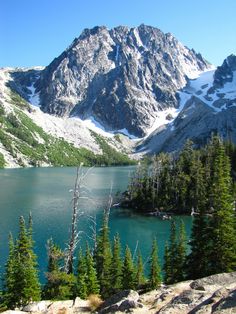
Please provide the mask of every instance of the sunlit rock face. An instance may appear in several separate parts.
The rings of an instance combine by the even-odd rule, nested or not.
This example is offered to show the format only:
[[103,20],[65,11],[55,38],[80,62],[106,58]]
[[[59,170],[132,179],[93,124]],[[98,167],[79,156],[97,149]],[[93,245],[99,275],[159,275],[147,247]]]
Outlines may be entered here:
[[207,69],[211,66],[198,54],[184,46],[170,34],[165,34],[156,28],[144,25],[134,28],[120,26],[110,30],[105,27],[96,27],[92,29],[85,29],[61,55],[42,71],[40,76],[34,85],[40,96],[41,109],[45,112],[60,116],[78,116],[85,118],[92,116],[108,130],[115,130],[126,129],[129,133],[139,137],[144,136],[156,121],[160,112],[170,108],[178,108],[179,102],[177,91],[186,85],[188,78],[196,77],[198,73]]

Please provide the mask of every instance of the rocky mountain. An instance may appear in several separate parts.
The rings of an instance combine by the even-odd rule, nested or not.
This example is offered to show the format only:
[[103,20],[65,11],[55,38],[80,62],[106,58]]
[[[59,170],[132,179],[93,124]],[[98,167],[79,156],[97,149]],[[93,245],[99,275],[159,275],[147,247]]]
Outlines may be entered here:
[[[126,164],[132,162],[125,153],[127,152],[122,143],[124,137],[107,133],[90,121],[83,121],[78,118],[70,118],[66,119],[43,113],[43,111],[31,104],[38,101],[37,97],[33,94],[29,97],[28,102],[18,94],[24,95],[27,100],[28,95],[28,91],[24,84],[30,84],[37,76],[40,69],[11,69],[0,69],[0,168],[5,167],[51,166],[77,166],[82,162],[86,165],[103,165]],[[126,139],[127,146],[129,141]]]
[[[26,69],[1,69],[0,74],[0,93],[4,88],[13,91],[33,106],[29,117],[47,133],[70,142],[77,147],[83,147],[100,154],[101,149],[90,131],[97,133],[116,149],[130,153],[132,151],[143,154],[163,151],[172,151],[181,149],[186,140],[190,138],[198,145],[204,144],[211,133],[219,133],[222,137],[232,139],[236,144],[236,57],[232,54],[216,69],[212,66],[199,54],[183,45],[169,33],[165,34],[158,29],[150,26],[142,25],[134,28],[120,26],[110,30],[102,26],[84,30],[60,56],[56,58],[45,68],[41,67]],[[6,92],[1,99],[7,99]],[[136,154],[138,159],[140,154]]]
[[64,313],[72,314],[93,313],[103,314],[108,313],[125,313],[144,314],[148,313],[153,314],[214,314],[232,314],[236,313],[236,272],[232,273],[226,273],[214,275],[193,281],[191,280],[167,286],[163,285],[158,289],[143,294],[130,290],[121,291],[104,302],[100,301],[94,296],[87,300],[83,300],[77,297],[75,300],[57,301],[47,301],[33,302],[22,309],[23,310],[6,311],[2,314],[26,314],[30,313],[35,314]]
[[178,108],[179,104],[177,91],[185,85],[188,79],[209,68],[210,64],[199,54],[185,47],[169,33],[165,34],[158,29],[150,26],[142,25],[135,28],[120,26],[110,30],[105,27],[95,27],[91,29],[85,29],[61,55],[55,59],[42,71],[28,73],[28,77],[19,77],[19,73],[13,74],[15,84],[22,87],[15,88],[24,97],[29,100],[32,95],[37,99],[42,111],[62,117],[78,116],[84,119],[92,117],[107,130],[127,130],[130,134],[140,137],[144,136],[159,118],[158,114],[166,110],[165,115],[168,119],[172,119],[168,109]]
[[158,128],[148,137],[147,137],[138,149],[147,152],[154,152],[179,150],[184,144],[187,139],[192,139],[195,144],[200,145],[205,143],[212,133],[219,133],[223,138],[231,140],[236,144],[236,55],[231,55],[224,60],[222,65],[213,70],[203,72],[199,77],[193,80],[189,80],[185,87],[179,92],[180,102],[180,106],[179,113],[174,120]]

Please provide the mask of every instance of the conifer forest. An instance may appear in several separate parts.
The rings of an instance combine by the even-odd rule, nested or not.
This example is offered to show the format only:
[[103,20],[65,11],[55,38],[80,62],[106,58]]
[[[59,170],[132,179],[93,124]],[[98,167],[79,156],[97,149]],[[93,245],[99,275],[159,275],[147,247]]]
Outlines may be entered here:
[[194,218],[190,238],[187,237],[183,221],[171,219],[171,230],[165,246],[164,262],[161,266],[156,238],[152,238],[152,245],[148,260],[144,261],[142,254],[138,247],[133,253],[128,246],[122,247],[119,233],[111,240],[109,222],[109,212],[112,202],[111,196],[108,205],[104,210],[102,225],[98,231],[92,229],[90,240],[86,244],[86,249],[80,248],[79,235],[77,228],[77,222],[79,216],[80,187],[83,177],[78,169],[74,190],[72,206],[72,219],[67,247],[63,248],[58,245],[55,239],[48,239],[47,246],[47,270],[44,284],[40,283],[34,239],[33,219],[30,214],[26,222],[23,216],[19,217],[19,230],[16,239],[9,233],[9,245],[8,258],[5,264],[0,297],[1,309],[21,307],[31,301],[46,300],[64,300],[79,297],[85,300],[90,294],[100,295],[103,300],[122,290],[132,289],[144,292],[155,289],[163,283],[170,284],[189,279],[195,279],[223,272],[231,272],[236,270],[236,214],[235,207],[236,185],[236,147],[230,143],[224,143],[218,136],[213,136],[205,147],[198,149],[193,147],[193,143],[188,141],[180,153],[162,153],[145,162],[139,164],[131,179],[127,190],[122,197],[122,205],[142,214],[192,214]]

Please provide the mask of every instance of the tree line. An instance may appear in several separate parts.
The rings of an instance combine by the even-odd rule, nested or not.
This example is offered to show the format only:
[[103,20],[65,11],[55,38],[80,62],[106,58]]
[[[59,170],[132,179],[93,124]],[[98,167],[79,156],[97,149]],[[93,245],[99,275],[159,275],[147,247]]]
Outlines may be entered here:
[[195,212],[198,212],[203,203],[208,213],[211,213],[215,205],[213,201],[213,197],[218,178],[218,171],[221,166],[228,167],[220,176],[228,176],[232,198],[236,196],[236,146],[229,142],[225,143],[217,136],[213,136],[206,146],[200,149],[194,149],[193,142],[187,141],[181,152],[172,154],[162,153],[152,158],[151,164],[147,163],[139,164],[136,171],[131,179],[123,200],[123,206],[129,207],[141,212],[150,212],[155,211],[174,212],[179,214]]
[[1,306],[12,309],[17,307],[20,308],[32,301],[47,300],[64,300],[74,298],[78,296],[85,300],[91,294],[98,294],[104,299],[122,290],[129,289],[144,289],[145,291],[157,288],[161,283],[161,269],[158,257],[158,251],[156,239],[153,240],[150,256],[148,260],[149,268],[149,274],[147,278],[144,273],[144,265],[140,249],[137,254],[132,254],[130,249],[127,244],[123,256],[119,235],[117,234],[111,243],[109,236],[108,220],[106,214],[104,214],[103,224],[97,236],[96,241],[92,248],[87,242],[85,250],[79,249],[77,263],[73,263],[73,267],[69,269],[66,266],[67,252],[54,243],[50,238],[47,243],[48,261],[47,272],[45,273],[46,283],[42,286],[40,285],[37,258],[33,250],[34,242],[32,237],[33,231],[31,214],[27,225],[22,215],[19,219],[19,234],[15,241],[10,233],[9,238],[9,253],[3,276],[3,289],[1,297]]
[[[227,148],[218,137],[214,137],[206,149],[194,151],[188,143],[180,155],[185,156],[187,161],[183,163],[187,170],[188,161],[200,162],[194,165],[195,175],[191,177],[192,183],[191,191],[196,195],[193,199],[195,212],[190,240],[187,240],[183,221],[177,225],[174,218],[171,223],[170,236],[166,243],[163,268],[161,273],[156,238],[153,242],[148,263],[143,262],[141,251],[132,254],[128,246],[122,249],[118,234],[111,242],[109,235],[109,211],[105,210],[102,225],[98,233],[93,235],[94,240],[92,246],[87,243],[86,250],[75,251],[77,235],[76,231],[77,209],[80,192],[80,181],[77,176],[74,192],[73,203],[73,215],[71,237],[67,249],[63,250],[50,239],[47,244],[48,258],[48,266],[45,285],[41,287],[38,279],[37,258],[34,252],[32,219],[30,215],[27,227],[22,216],[19,221],[19,234],[15,241],[10,234],[9,241],[9,254],[3,278],[2,304],[9,308],[20,307],[28,302],[43,299],[68,299],[77,297],[86,298],[91,294],[99,294],[105,299],[117,292],[126,289],[135,289],[143,291],[151,290],[159,287],[161,283],[171,284],[187,279],[194,279],[218,273],[236,271],[236,219],[232,173],[230,158],[227,154]],[[171,177],[166,168],[165,170],[166,177]],[[188,158],[192,154],[200,158]],[[75,260],[75,255],[78,255],[77,264]],[[148,279],[144,274],[149,272]],[[158,168],[158,172],[164,171]],[[207,185],[210,179],[211,185]],[[183,186],[179,184],[179,190]],[[186,198],[191,196],[184,194]],[[148,264],[148,270],[144,271]]]

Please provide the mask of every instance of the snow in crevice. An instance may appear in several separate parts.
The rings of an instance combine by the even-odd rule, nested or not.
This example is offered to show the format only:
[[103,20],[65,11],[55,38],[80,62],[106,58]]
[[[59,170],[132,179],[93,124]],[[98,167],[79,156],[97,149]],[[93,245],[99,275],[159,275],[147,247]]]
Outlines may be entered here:
[[79,119],[81,118],[76,118],[78,119],[81,121],[82,125],[99,134],[105,137],[112,138],[113,138],[115,134],[122,134],[126,136],[130,139],[138,139],[137,137],[129,133],[129,131],[125,128],[117,130],[108,131],[97,121],[95,119],[92,115],[85,120],[81,120]]
[[29,101],[33,106],[40,107],[40,100],[39,93],[37,93],[35,92],[36,88],[35,89],[34,84],[31,84],[33,85],[26,87],[30,90],[31,94],[29,96]]
[[111,132],[114,134],[122,134],[126,136],[130,139],[132,140],[136,140],[139,139],[139,138],[129,133],[129,131],[125,128],[121,129]]
[[156,130],[161,127],[165,125],[170,124],[175,118],[178,115],[179,109],[173,108],[168,108],[168,109],[161,111],[159,111],[154,120],[154,122],[151,127],[147,130],[146,135],[144,138],[146,138]]
[[144,46],[141,40],[137,29],[135,28],[133,32],[138,46],[141,47],[143,47]]
[[116,54],[115,59],[117,63],[119,58],[119,53],[120,45],[117,45],[116,48]]

